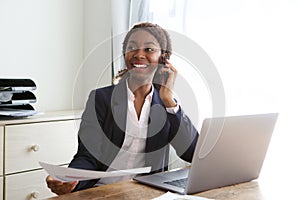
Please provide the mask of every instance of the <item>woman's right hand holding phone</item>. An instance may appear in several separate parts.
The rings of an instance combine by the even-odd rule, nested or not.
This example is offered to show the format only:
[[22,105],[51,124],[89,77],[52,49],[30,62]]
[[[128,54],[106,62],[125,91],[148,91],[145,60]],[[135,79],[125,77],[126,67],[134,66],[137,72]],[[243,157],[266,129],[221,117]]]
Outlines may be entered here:
[[171,64],[169,60],[165,59],[165,63],[163,67],[161,67],[161,71],[162,81],[159,93],[161,98],[163,102],[166,107],[174,107],[176,106],[176,102],[174,101],[173,94],[173,90],[175,82],[176,77],[177,75],[177,71],[175,67]]

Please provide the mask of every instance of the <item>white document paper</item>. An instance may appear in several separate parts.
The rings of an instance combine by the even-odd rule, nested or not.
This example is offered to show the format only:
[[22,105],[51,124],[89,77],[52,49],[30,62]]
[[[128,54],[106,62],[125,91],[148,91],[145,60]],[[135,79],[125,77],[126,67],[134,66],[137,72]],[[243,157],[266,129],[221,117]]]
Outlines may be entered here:
[[181,195],[176,193],[168,192],[158,197],[153,199],[154,200],[214,200],[212,199],[211,199],[203,197],[188,195]]
[[151,171],[151,167],[136,168],[132,169],[120,170],[106,172],[89,170],[70,168],[54,165],[42,162],[38,163],[46,170],[49,175],[55,179],[59,180],[63,182],[67,182],[79,180],[86,180],[102,178],[106,177],[110,177],[121,176],[139,174],[144,173],[148,173]]

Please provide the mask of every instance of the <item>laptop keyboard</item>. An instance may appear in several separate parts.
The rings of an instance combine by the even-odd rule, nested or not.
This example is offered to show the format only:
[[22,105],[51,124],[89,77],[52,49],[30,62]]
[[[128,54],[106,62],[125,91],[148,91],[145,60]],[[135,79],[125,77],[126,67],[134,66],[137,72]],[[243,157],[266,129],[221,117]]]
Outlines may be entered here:
[[185,188],[187,183],[187,178],[182,178],[184,179],[180,179],[169,181],[163,182],[166,184],[172,185],[175,186],[182,188]]

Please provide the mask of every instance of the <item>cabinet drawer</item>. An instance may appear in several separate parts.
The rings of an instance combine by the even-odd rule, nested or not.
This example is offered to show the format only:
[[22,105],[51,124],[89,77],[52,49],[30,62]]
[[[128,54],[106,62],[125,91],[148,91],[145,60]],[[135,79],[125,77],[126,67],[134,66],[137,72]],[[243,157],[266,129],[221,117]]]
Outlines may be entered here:
[[12,125],[6,126],[5,137],[6,142],[5,147],[5,174],[13,173],[40,168],[39,161],[48,162],[54,164],[68,164],[77,150],[77,133],[79,124],[79,120],[67,120],[65,121],[60,121],[40,123],[36,123],[17,125]]
[[4,131],[4,127],[2,126],[0,126],[0,150],[1,148],[0,153],[0,178],[3,174],[3,145]]
[[55,196],[57,196],[53,193],[52,193],[50,189],[48,189],[45,179],[46,179],[47,173],[43,170],[37,170],[35,171],[29,172],[11,175],[6,176],[5,181],[6,190],[5,191],[5,199],[10,200],[26,200],[43,199]]

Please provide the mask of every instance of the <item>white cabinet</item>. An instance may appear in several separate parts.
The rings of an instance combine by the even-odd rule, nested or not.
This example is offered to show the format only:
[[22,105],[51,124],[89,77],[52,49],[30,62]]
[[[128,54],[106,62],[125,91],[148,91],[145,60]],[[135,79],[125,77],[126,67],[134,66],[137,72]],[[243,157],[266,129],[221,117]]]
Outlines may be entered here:
[[5,199],[10,200],[26,200],[43,199],[49,197],[55,196],[47,187],[45,180],[47,173],[43,170],[33,170],[35,171],[31,171],[23,173],[19,173],[11,175],[6,176],[5,185],[6,188],[5,193]]
[[77,150],[77,134],[81,115],[80,111],[64,111],[60,112],[53,112],[22,119],[0,121],[0,146],[2,150],[0,156],[0,169],[1,173],[0,180],[0,199],[9,200],[23,200],[44,199],[55,195],[47,188],[45,180],[47,174],[40,166],[38,162],[41,161],[59,165],[67,165],[71,160]]

